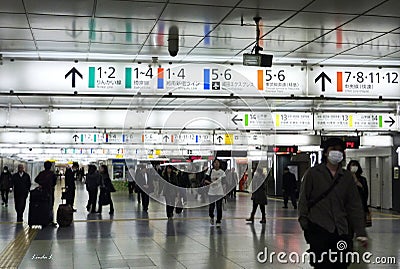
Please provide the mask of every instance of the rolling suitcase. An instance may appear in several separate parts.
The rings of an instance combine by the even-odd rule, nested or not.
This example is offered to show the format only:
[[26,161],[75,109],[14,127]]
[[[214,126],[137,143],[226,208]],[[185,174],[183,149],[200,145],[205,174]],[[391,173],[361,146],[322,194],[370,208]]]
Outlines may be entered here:
[[40,225],[43,227],[49,224],[50,220],[49,198],[47,193],[45,193],[42,189],[38,188],[35,189],[31,191],[30,192],[29,208],[28,217],[28,224],[29,226]]
[[[58,223],[60,227],[65,227],[70,226],[73,220],[73,210],[71,206],[67,204],[63,204],[63,203],[59,205],[57,212],[57,223]],[[62,188],[62,200],[66,197],[65,192],[65,188]]]

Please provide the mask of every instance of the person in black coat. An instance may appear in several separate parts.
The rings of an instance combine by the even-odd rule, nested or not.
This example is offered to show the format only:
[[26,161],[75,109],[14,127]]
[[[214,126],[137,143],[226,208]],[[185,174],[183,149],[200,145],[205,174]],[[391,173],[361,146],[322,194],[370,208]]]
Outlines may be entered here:
[[253,200],[253,206],[252,211],[250,217],[245,221],[248,221],[252,223],[254,223],[254,217],[258,206],[259,206],[262,214],[262,218],[260,222],[262,224],[266,223],[266,216],[265,207],[268,203],[267,198],[267,182],[265,174],[264,175],[263,170],[261,167],[257,167],[257,168],[252,181],[252,187],[253,191],[251,199]]
[[166,213],[169,220],[172,219],[175,205],[175,201],[177,194],[177,189],[176,187],[178,184],[177,176],[172,165],[168,165],[165,170],[163,176],[164,181],[162,185],[162,192],[165,197],[166,207]]
[[142,199],[142,208],[144,212],[148,212],[149,200],[149,194],[153,191],[152,187],[153,189],[151,178],[147,173],[147,169],[146,166],[140,166],[139,171],[136,176],[136,185],[138,188],[138,195],[140,195]]
[[53,171],[51,171],[52,165],[53,165],[50,161],[46,161],[45,163],[44,161],[44,170],[39,173],[35,179],[35,182],[39,184],[39,185],[48,196],[50,198],[49,201],[49,224],[55,227],[58,225],[54,221],[54,216],[53,212],[54,202],[54,194],[55,188],[57,181],[57,177]]
[[109,204],[110,205],[110,209],[109,214],[112,215],[114,214],[114,207],[113,202],[111,196],[111,192],[115,192],[115,189],[111,181],[109,174],[108,169],[106,165],[101,165],[100,168],[100,193],[99,198],[98,209],[97,213],[101,214],[102,210],[102,206],[105,205]]
[[23,220],[23,215],[26,205],[26,200],[28,196],[31,185],[31,179],[29,175],[24,171],[24,167],[23,164],[19,164],[18,167],[18,172],[13,175],[12,178],[12,185],[14,192],[15,209],[17,214],[17,222],[22,222]]
[[368,201],[369,193],[368,186],[366,178],[362,176],[363,171],[359,162],[355,160],[351,160],[348,164],[347,166],[347,170],[351,172],[355,181],[361,200],[364,212],[365,215],[369,214]]
[[73,208],[74,203],[76,186],[75,183],[75,179],[77,172],[79,168],[79,164],[75,161],[72,166],[72,168],[67,167],[65,174],[65,188],[66,188],[65,192],[66,204],[70,205],[74,212],[77,210]]
[[297,209],[296,193],[297,189],[297,181],[295,175],[291,173],[288,167],[285,167],[283,171],[282,188],[283,196],[284,200],[284,204],[283,208],[288,208],[287,206],[289,198],[290,196],[294,209]]
[[3,203],[2,201],[2,204],[3,206],[8,207],[8,196],[10,189],[12,186],[11,178],[12,176],[10,172],[9,171],[7,166],[4,166],[3,172],[1,173],[0,178],[0,189]]
[[98,190],[98,187],[100,183],[100,176],[95,165],[91,164],[88,167],[88,173],[86,177],[86,188],[88,192],[89,196],[87,207],[86,207],[88,212],[92,213],[96,213],[96,206]]

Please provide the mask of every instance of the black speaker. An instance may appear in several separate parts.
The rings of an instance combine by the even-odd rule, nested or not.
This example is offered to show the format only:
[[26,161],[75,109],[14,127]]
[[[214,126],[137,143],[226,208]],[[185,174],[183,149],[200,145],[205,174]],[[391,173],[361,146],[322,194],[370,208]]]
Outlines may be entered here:
[[175,56],[178,54],[179,48],[179,30],[177,26],[174,25],[169,28],[168,39],[168,49],[170,56],[174,57]]

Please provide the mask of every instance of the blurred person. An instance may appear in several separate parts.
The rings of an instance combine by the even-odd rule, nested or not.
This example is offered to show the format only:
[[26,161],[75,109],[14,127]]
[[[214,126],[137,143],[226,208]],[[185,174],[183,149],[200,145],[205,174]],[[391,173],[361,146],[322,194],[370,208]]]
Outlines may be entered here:
[[140,195],[142,200],[142,208],[144,212],[148,212],[149,200],[149,195],[153,190],[152,182],[150,176],[148,176],[147,170],[146,166],[142,166],[139,171],[139,172],[136,177],[136,182],[138,189],[138,195]]
[[215,206],[217,209],[217,215],[216,226],[220,228],[222,217],[222,204],[224,196],[224,191],[222,182],[225,178],[225,172],[221,168],[219,159],[215,159],[212,164],[212,168],[208,170],[205,176],[205,181],[204,179],[205,184],[209,186],[208,194],[210,203],[209,206],[209,210],[210,224],[214,226],[214,214]]
[[[322,253],[335,252],[339,255],[346,256],[346,253],[351,251],[353,232],[355,232],[357,240],[366,248],[368,240],[365,228],[365,222],[363,214],[361,201],[352,175],[349,171],[343,170],[341,164],[344,158],[345,144],[340,138],[330,138],[324,143],[322,163],[313,167],[308,169],[303,178],[300,194],[299,205],[299,221],[304,233],[305,238],[310,247],[308,251],[314,253],[318,263],[310,261],[311,266],[322,269],[336,269],[347,268],[348,264],[344,261],[338,260],[334,262]],[[338,249],[337,244],[341,241],[345,241],[348,247],[342,250]]]
[[297,209],[297,200],[296,196],[297,186],[297,182],[296,178],[294,174],[290,172],[289,168],[286,166],[283,171],[282,184],[282,189],[284,200],[284,204],[283,208],[288,208],[288,202],[290,196],[290,198],[294,209]]
[[108,168],[106,165],[101,165],[100,168],[100,193],[99,198],[98,209],[97,213],[101,213],[102,211],[102,206],[105,205],[110,205],[110,209],[109,214],[112,215],[114,214],[114,207],[111,195],[112,192],[115,192],[115,189],[113,185],[109,175]]
[[88,175],[87,173],[85,184],[86,182],[86,188],[88,192],[89,196],[88,202],[86,207],[88,212],[92,213],[96,213],[96,205],[98,192],[98,188],[100,184],[100,176],[95,165],[91,164],[88,167]]
[[250,216],[246,221],[253,223],[254,223],[254,217],[256,213],[257,208],[259,205],[262,216],[260,223],[264,224],[265,222],[266,224],[266,213],[265,208],[268,202],[267,197],[267,182],[265,174],[263,172],[263,168],[262,168],[258,166],[255,173],[253,177],[252,186],[253,191],[252,194],[251,199],[253,200],[253,204],[252,211]]
[[[366,178],[362,176],[363,170],[360,164],[357,160],[352,160],[348,163],[347,168],[347,170],[351,172],[355,183],[356,183],[357,188],[361,199],[364,215],[364,216],[366,220],[370,213],[368,206],[368,201],[369,193],[368,186]],[[370,226],[370,224],[367,225]]]
[[128,190],[129,194],[133,194],[135,187],[134,174],[135,172],[133,168],[129,168],[128,171],[127,178],[128,186]]
[[66,204],[70,205],[74,213],[75,212],[77,211],[74,207],[73,208],[74,204],[76,188],[75,182],[77,174],[79,170],[79,165],[77,162],[73,162],[72,168],[68,167],[65,172],[65,192]]
[[10,189],[12,186],[12,175],[9,170],[7,166],[4,166],[3,170],[0,175],[0,188],[2,199],[2,205],[6,207],[8,207],[8,197],[10,190]]
[[173,216],[173,212],[175,207],[175,202],[177,194],[177,190],[176,186],[178,186],[178,182],[176,173],[174,172],[174,168],[172,165],[168,165],[165,169],[163,176],[164,181],[162,185],[162,192],[165,198],[166,206],[166,213],[169,220],[171,220]]
[[28,196],[30,190],[31,184],[31,179],[29,175],[24,170],[24,166],[23,164],[19,164],[17,173],[13,174],[12,179],[12,184],[14,195],[15,208],[17,215],[17,222],[22,222],[23,220],[23,214],[25,210],[26,204],[26,200]]
[[55,227],[58,225],[54,221],[54,194],[55,188],[57,181],[57,177],[53,171],[51,170],[52,166],[52,162],[48,161],[44,161],[44,170],[39,173],[35,179],[35,182],[39,184],[39,185],[42,189],[48,196],[49,200],[49,224]]

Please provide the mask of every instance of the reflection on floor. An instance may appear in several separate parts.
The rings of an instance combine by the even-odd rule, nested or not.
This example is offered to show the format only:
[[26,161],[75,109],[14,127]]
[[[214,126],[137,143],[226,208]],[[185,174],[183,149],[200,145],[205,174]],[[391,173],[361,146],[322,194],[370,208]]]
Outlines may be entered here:
[[[135,195],[119,192],[114,194],[115,216],[109,216],[107,206],[103,210],[103,215],[88,214],[85,208],[88,196],[83,185],[79,185],[77,191],[75,220],[72,226],[65,228],[54,228],[48,227],[38,231],[21,263],[19,268],[55,268],[59,269],[70,268],[197,268],[310,268],[307,263],[286,264],[277,262],[276,255],[272,265],[269,260],[263,264],[257,261],[257,254],[261,251],[290,253],[295,251],[300,255],[308,249],[297,221],[296,211],[291,208],[282,210],[282,202],[271,198],[267,207],[267,222],[264,226],[257,221],[252,225],[246,224],[244,220],[249,214],[251,207],[251,200],[249,194],[239,194],[235,200],[228,200],[226,211],[223,212],[223,220],[221,228],[210,226],[207,208],[185,209],[183,213],[175,216],[173,220],[167,221],[164,205],[151,201],[148,213],[142,212]],[[368,230],[371,241],[369,250],[375,256],[393,256],[400,261],[400,216],[387,213],[374,212],[373,227]],[[12,242],[19,233],[24,231],[24,226],[15,222],[14,204],[11,195],[9,207],[0,209],[1,224],[0,237],[1,252]],[[398,265],[360,264],[349,268],[397,268]],[[56,196],[56,205],[60,202],[59,187]],[[27,210],[23,219],[27,220]]]

